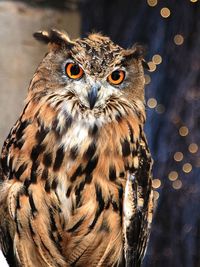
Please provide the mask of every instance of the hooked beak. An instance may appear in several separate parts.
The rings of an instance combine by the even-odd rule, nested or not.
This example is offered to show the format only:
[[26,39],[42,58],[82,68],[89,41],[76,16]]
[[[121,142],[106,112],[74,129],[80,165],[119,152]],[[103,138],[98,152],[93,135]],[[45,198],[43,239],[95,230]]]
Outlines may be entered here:
[[96,84],[94,85],[93,85],[88,93],[88,100],[90,107],[91,111],[93,109],[98,98],[98,92],[101,86]]

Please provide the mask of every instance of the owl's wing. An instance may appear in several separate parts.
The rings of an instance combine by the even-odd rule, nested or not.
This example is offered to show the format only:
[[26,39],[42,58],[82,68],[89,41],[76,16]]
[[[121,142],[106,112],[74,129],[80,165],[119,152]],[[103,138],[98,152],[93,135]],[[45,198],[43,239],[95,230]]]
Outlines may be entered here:
[[[16,258],[14,254],[13,245],[13,237],[11,233],[12,232],[11,230],[12,226],[9,224],[9,220],[5,217],[7,217],[7,214],[3,211],[1,211],[0,218],[0,249],[2,250],[3,254],[4,255],[9,266],[14,267],[18,267],[18,265],[16,261]],[[1,209],[6,209],[6,207],[2,207],[2,205],[1,204]]]
[[13,144],[14,140],[13,132],[15,129],[15,125],[8,136],[4,143],[2,150],[0,162],[0,248],[2,251],[6,259],[8,264],[13,267],[18,267],[14,253],[13,247],[14,225],[12,225],[12,222],[9,217],[9,213],[6,211],[8,210],[6,198],[7,196],[6,187],[7,189],[7,183],[9,180],[9,168],[7,165],[7,160],[9,156],[9,149],[12,144]]
[[139,162],[138,168],[134,174],[129,173],[128,178],[126,183],[124,201],[124,223],[125,245],[125,253],[126,267],[140,267],[147,245],[152,218],[153,208],[153,196],[151,174],[151,156],[146,141],[145,136],[142,136],[139,148],[138,155],[134,157]]

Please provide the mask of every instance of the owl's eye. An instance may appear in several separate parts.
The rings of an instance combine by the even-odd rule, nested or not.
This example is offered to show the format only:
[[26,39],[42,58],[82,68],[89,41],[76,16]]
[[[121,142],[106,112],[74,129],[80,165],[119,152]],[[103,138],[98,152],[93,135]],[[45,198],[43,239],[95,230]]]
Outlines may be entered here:
[[112,72],[108,77],[108,82],[113,85],[118,85],[122,83],[125,77],[125,72],[122,70],[116,70]]
[[82,69],[78,64],[74,63],[68,63],[66,66],[66,73],[69,78],[78,80],[79,79],[82,77],[84,73]]

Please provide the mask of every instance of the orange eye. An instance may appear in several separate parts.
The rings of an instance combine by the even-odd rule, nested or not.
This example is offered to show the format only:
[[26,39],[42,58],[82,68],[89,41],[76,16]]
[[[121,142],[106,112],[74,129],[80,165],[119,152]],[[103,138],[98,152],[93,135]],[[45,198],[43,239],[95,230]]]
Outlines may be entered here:
[[118,85],[122,83],[125,77],[125,72],[121,70],[116,70],[112,72],[108,77],[108,82],[113,85]]
[[78,80],[79,79],[83,76],[83,71],[82,69],[78,64],[74,63],[68,63],[66,66],[66,73],[69,78]]

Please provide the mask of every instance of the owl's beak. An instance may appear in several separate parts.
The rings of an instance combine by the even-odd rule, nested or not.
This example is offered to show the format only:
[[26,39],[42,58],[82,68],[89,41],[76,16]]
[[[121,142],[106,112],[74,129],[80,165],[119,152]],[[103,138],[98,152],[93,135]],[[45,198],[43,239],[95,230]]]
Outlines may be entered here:
[[91,111],[93,109],[98,98],[98,92],[101,86],[98,84],[94,84],[96,85],[93,85],[88,93],[88,100],[90,107]]

